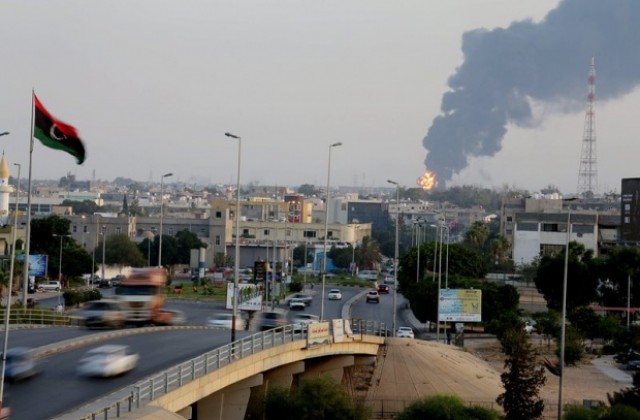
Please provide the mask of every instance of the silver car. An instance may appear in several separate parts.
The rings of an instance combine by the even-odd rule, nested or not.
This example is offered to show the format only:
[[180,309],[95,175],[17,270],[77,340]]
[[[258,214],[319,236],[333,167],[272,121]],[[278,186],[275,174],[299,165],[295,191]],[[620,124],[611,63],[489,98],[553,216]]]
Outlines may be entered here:
[[37,359],[34,357],[31,349],[26,347],[18,347],[7,350],[5,376],[8,381],[18,381],[30,378],[39,373],[39,365]]

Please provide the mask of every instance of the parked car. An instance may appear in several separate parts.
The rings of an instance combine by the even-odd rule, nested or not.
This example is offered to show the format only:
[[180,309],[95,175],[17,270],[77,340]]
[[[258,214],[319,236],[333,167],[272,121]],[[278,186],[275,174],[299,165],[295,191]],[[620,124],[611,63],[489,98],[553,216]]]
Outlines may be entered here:
[[338,289],[331,289],[328,293],[328,300],[340,300],[342,299],[342,295],[340,290]]
[[298,299],[304,302],[306,306],[310,306],[312,302],[314,296],[303,293],[296,293],[291,296],[291,299]]
[[371,290],[373,291],[369,291],[366,296],[366,303],[372,302],[379,303],[379,295],[377,291],[375,290]]
[[38,285],[38,288],[43,290],[46,291],[60,291],[61,289],[61,283],[58,281],[48,281],[46,282]]
[[640,370],[640,360],[632,360],[626,363],[626,369],[629,370]]
[[18,381],[27,379],[32,377],[39,373],[39,365],[37,360],[34,356],[31,349],[26,347],[15,347],[7,350],[6,360],[5,377],[8,381]]
[[112,286],[112,281],[109,279],[101,279],[98,285],[99,288],[111,288]]
[[411,339],[415,338],[414,335],[412,328],[408,327],[399,327],[396,333],[396,336],[402,338],[411,338]]
[[109,377],[121,375],[132,370],[137,366],[139,359],[139,354],[131,352],[129,346],[112,344],[110,345],[104,345],[90,350],[80,359],[77,370],[78,374],[82,376],[99,377]]
[[286,320],[283,314],[279,312],[262,312],[259,317],[258,322],[258,329],[261,331],[267,330],[285,325],[286,324]]
[[301,299],[295,298],[293,298],[289,300],[288,305],[290,310],[305,310],[306,308],[306,303]]
[[379,294],[389,294],[390,290],[389,286],[385,284],[380,284],[382,285],[378,285],[377,290]]
[[[209,318],[207,322],[207,326],[224,328],[228,329],[232,329],[232,319],[233,313],[224,312],[222,313],[218,313]],[[245,330],[245,322],[243,318],[238,315],[236,318],[236,330]]]
[[126,319],[126,315],[117,300],[103,299],[103,300],[88,302],[81,312],[82,321],[82,325],[87,328],[99,328],[103,327],[112,328],[120,328],[124,326]]

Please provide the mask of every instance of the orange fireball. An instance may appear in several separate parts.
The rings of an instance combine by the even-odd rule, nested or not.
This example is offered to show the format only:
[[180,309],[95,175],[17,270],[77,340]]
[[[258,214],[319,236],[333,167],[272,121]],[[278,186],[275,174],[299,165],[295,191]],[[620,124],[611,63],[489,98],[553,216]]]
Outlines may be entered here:
[[423,190],[427,191],[433,189],[437,184],[436,176],[435,172],[427,171],[422,175],[422,176],[417,179],[417,185],[421,187]]

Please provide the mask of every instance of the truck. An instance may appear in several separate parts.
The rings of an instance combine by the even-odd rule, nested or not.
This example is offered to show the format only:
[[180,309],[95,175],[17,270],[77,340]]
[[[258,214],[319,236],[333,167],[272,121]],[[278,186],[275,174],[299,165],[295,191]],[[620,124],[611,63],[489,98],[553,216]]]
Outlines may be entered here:
[[167,274],[165,269],[161,268],[143,268],[132,270],[128,275],[121,279],[121,283],[116,289],[116,297],[120,301],[120,305],[125,314],[125,319],[128,324],[144,325],[148,324],[157,325],[172,325],[173,312],[164,310],[165,296],[167,281]]

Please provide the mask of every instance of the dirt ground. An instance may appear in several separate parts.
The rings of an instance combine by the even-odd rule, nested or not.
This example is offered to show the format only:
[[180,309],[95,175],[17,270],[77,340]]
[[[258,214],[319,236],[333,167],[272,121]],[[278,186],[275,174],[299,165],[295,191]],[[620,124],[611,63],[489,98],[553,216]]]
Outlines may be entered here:
[[[581,403],[585,400],[596,400],[607,401],[607,394],[631,386],[625,379],[625,375],[616,368],[614,361],[602,359],[598,361],[603,368],[596,367],[594,356],[588,355],[585,359],[575,366],[565,367],[565,376],[563,390],[563,399],[564,403],[575,402]],[[467,339],[464,344],[468,351],[485,361],[499,372],[503,372],[505,356],[501,351],[500,345],[496,339]],[[541,397],[546,401],[553,402],[558,400],[559,378],[545,370],[547,381],[541,391]],[[556,344],[551,343],[551,349],[548,348],[546,343],[541,336],[534,334],[531,339],[533,344],[539,349],[541,365],[544,357],[552,361],[558,360],[553,352]],[[610,374],[605,373],[608,370]]]

